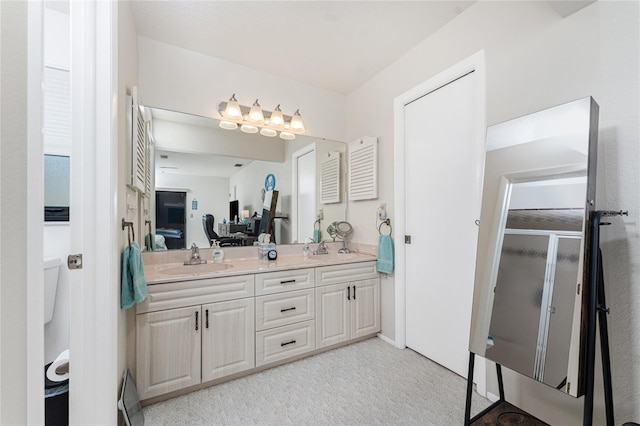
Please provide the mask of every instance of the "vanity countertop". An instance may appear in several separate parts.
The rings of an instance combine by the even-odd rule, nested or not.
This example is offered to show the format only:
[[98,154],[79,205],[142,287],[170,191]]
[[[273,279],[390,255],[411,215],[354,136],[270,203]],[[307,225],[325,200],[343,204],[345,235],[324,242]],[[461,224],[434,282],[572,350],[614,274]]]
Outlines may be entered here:
[[190,252],[186,250],[147,253],[143,254],[145,277],[148,285],[236,275],[240,275],[307,268],[330,265],[362,262],[376,260],[376,256],[370,253],[362,251],[345,254],[329,249],[329,254],[303,256],[299,249],[295,251],[284,249],[284,246],[278,246],[278,259],[270,261],[258,259],[257,250],[235,248],[225,249],[225,260],[221,263],[214,263],[210,254],[210,249],[200,249],[201,258],[207,260],[207,264],[197,265],[183,265]]

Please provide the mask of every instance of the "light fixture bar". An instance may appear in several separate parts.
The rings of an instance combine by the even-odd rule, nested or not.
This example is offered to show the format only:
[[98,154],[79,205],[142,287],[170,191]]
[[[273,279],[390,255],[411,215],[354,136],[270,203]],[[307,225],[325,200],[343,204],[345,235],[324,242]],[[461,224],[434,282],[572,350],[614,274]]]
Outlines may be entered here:
[[[223,101],[218,104],[218,111],[224,121],[237,123],[241,125],[248,124],[262,128],[268,128],[279,131],[285,131],[290,134],[301,134],[305,133],[304,123],[302,128],[293,128],[290,124],[292,120],[296,121],[300,115],[298,109],[294,116],[283,114],[282,115],[285,124],[274,125],[276,126],[270,124],[270,119],[273,113],[272,111],[262,109],[264,120],[263,124],[254,123],[247,119],[251,111],[251,107],[242,105],[238,105],[241,112],[242,118],[238,117],[230,117],[223,114],[226,110],[228,102]],[[232,125],[227,128],[232,129]]]

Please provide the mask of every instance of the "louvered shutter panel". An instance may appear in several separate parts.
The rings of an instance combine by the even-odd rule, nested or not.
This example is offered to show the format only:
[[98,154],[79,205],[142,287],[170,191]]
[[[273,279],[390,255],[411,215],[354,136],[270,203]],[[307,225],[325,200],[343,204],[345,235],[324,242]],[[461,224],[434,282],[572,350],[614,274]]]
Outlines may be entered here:
[[69,71],[48,67],[44,67],[43,124],[43,133],[44,145],[47,147],[55,146],[70,149],[71,141],[70,89],[70,82]]
[[132,188],[144,194],[146,185],[147,159],[147,139],[145,119],[142,107],[138,104],[137,93],[137,88],[133,87],[132,92],[131,123],[132,130],[131,139],[131,164],[130,168],[131,176],[131,180],[129,184]]
[[336,151],[330,151],[325,159],[321,162],[321,202],[325,204],[336,203],[340,203],[340,152]]
[[363,200],[374,199],[378,197],[377,190],[377,137],[364,137],[350,143],[348,152],[349,156],[348,167],[349,165],[349,199],[354,201]]

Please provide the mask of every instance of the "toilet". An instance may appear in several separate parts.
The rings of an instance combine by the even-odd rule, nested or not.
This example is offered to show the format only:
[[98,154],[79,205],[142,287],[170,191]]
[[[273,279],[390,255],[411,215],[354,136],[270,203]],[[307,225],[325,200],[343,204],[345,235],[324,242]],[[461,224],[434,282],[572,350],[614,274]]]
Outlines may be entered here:
[[59,258],[49,258],[44,260],[44,290],[45,294],[44,301],[45,309],[44,314],[44,324],[50,322],[53,316],[58,281],[59,269],[62,262]]

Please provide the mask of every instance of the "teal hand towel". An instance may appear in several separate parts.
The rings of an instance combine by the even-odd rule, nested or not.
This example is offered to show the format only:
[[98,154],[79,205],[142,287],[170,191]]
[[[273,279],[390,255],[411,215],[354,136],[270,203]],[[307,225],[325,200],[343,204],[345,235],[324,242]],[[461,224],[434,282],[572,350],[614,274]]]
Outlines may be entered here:
[[152,233],[148,233],[145,237],[145,247],[147,251],[155,251],[156,249],[155,241],[155,237]]
[[142,260],[142,255],[139,247],[136,242],[132,242],[130,247],[128,246],[123,249],[121,263],[122,270],[121,279],[121,309],[127,309],[132,307],[134,303],[140,303],[146,298],[147,294],[146,281],[144,275],[144,266]]
[[380,272],[389,274],[393,272],[394,266],[394,248],[393,241],[390,235],[380,235],[378,241],[377,271]]
[[127,309],[134,305],[134,301],[132,279],[130,271],[129,262],[129,256],[130,250],[129,246],[126,246],[122,253],[121,260],[121,309]]
[[321,230],[319,229],[315,229],[313,234],[313,238],[315,243],[320,243],[321,241]]
[[142,258],[142,253],[139,246],[136,242],[132,242],[129,254],[129,267],[132,278],[133,298],[134,302],[139,303],[145,300],[147,293],[147,286],[144,274],[144,266]]

